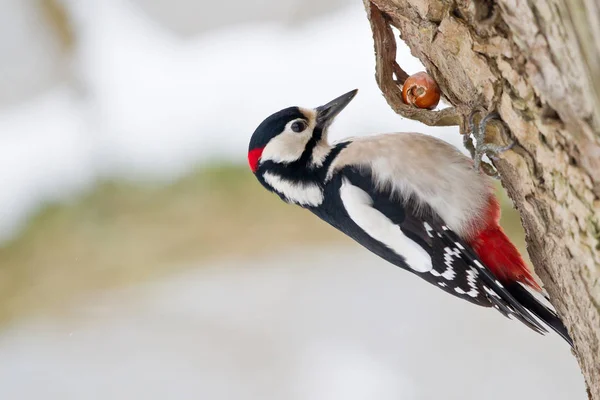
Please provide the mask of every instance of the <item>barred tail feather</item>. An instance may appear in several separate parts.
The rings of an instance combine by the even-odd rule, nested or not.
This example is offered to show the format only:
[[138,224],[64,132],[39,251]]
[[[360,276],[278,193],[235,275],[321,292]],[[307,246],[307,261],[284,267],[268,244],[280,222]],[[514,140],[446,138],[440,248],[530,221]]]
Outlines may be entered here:
[[[542,334],[547,332],[546,327],[551,328],[568,342],[572,348],[573,342],[560,319],[554,311],[547,307],[532,294],[525,286],[516,281],[508,282],[505,284],[500,283],[492,271],[481,263],[478,256],[472,249],[465,247],[462,252],[462,256],[472,264],[479,267],[480,277],[483,282],[485,282],[494,293],[489,298],[500,312],[506,316],[513,316],[535,331]],[[450,242],[461,242],[456,234],[449,230],[445,230],[443,235]]]

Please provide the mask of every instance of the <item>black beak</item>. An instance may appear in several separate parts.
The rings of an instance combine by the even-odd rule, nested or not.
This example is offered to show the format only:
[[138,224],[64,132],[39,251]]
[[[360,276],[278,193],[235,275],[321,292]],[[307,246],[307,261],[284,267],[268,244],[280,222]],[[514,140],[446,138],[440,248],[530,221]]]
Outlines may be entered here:
[[354,98],[358,91],[358,88],[347,93],[342,95],[326,104],[316,108],[317,114],[316,121],[318,127],[325,128],[330,124],[333,120],[350,102]]

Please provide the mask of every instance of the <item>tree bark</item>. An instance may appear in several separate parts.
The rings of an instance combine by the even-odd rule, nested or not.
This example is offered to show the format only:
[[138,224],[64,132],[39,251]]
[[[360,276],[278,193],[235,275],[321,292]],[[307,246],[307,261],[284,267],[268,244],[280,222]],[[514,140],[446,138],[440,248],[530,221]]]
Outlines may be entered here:
[[[400,115],[432,125],[460,125],[462,134],[466,131],[466,117],[475,107],[498,112],[510,132],[510,137],[502,137],[501,130],[489,129],[487,141],[501,144],[512,141],[517,144],[494,162],[503,184],[519,212],[527,235],[528,252],[538,275],[575,342],[575,352],[587,384],[590,399],[600,400],[600,2],[593,0],[363,0],[373,32],[376,61],[376,80],[389,105]],[[416,109],[404,104],[401,97],[402,84],[407,77],[396,57],[396,36],[392,27],[396,28],[414,56],[418,57],[440,86],[443,97],[452,107],[438,111]]]

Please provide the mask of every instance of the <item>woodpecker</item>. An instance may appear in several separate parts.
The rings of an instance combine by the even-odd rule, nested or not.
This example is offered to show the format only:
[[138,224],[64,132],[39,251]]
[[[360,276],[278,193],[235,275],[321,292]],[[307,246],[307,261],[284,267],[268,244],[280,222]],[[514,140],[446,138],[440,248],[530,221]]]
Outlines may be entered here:
[[477,305],[495,308],[506,317],[513,317],[538,333],[548,333],[546,326],[554,330],[572,346],[572,341],[566,329],[554,311],[540,301],[534,293],[541,291],[518,251],[499,225],[500,207],[490,178],[475,167],[473,160],[445,141],[421,133],[395,133],[349,138],[330,144],[327,138],[328,130],[335,118],[355,97],[357,90],[353,90],[317,108],[289,107],[270,115],[256,128],[249,142],[248,159],[250,168],[260,184],[286,202],[305,208],[373,253],[393,264],[418,276],[448,293]]

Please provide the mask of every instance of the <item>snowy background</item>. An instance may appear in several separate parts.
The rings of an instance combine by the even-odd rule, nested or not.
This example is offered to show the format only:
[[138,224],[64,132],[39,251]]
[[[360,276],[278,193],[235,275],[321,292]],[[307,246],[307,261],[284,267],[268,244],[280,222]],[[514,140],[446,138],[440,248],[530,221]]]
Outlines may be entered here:
[[[583,399],[585,395],[578,367],[567,346],[556,336],[541,337],[495,313],[476,309],[417,282],[359,248],[332,248],[263,257],[249,263],[225,261],[191,267],[179,275],[125,289],[90,293],[76,300],[68,315],[24,318],[0,329],[0,399],[128,399],[132,398],[293,399]],[[371,34],[360,0],[264,0],[221,2],[182,0],[2,0],[0,8],[0,243],[17,239],[30,219],[48,203],[70,203],[107,179],[167,184],[217,160],[245,164],[248,138],[265,116],[290,105],[316,106],[357,87],[360,93],[332,128],[332,139],[376,132],[418,130],[460,144],[456,128],[429,128],[398,117],[390,110],[375,84]],[[402,45],[397,56],[410,74],[422,68]],[[57,25],[56,9],[64,11],[65,22]]]
[[[349,4],[324,14],[294,19],[295,11],[306,8],[301,0],[239,2],[250,3],[257,17],[232,25],[227,13],[205,0],[199,11],[195,1],[64,0],[76,37],[71,53],[66,58],[34,19],[33,0],[5,0],[18,18],[3,9],[0,24],[3,33],[0,46],[6,49],[0,67],[0,178],[4,188],[0,193],[0,238],[7,238],[44,202],[65,199],[86,189],[99,178],[116,177],[139,179],[173,180],[201,164],[222,157],[245,164],[248,138],[261,121],[272,113],[290,105],[318,106],[354,88],[359,88],[359,95],[332,128],[332,139],[375,132],[414,130],[437,134],[459,144],[455,128],[429,128],[409,120],[401,120],[390,110],[375,84],[372,38],[361,4]],[[197,24],[210,22],[211,29],[185,35],[150,17],[141,6],[147,3],[164,6],[159,11],[190,7],[190,12],[199,12]],[[403,65],[409,72],[420,71],[419,63],[407,49],[400,48]],[[272,4],[279,4],[280,11],[268,20]]]
[[433,286],[417,284],[391,266],[363,251],[336,248],[310,254],[300,251],[254,263],[220,263],[204,269],[187,272],[165,281],[120,291],[111,291],[82,300],[68,318],[32,320],[0,335],[0,399],[162,399],[419,400],[586,399],[583,384],[576,362],[562,339],[554,336],[542,337],[488,309],[480,309],[448,296]]

